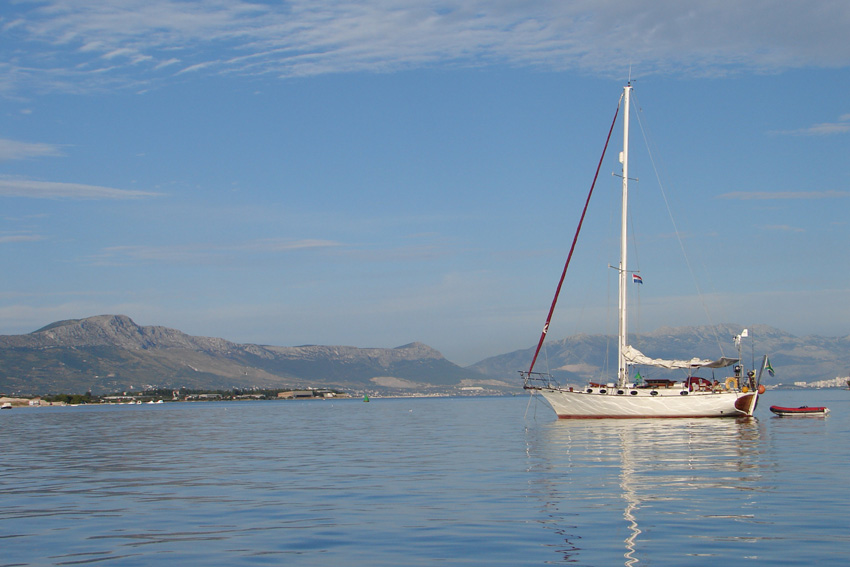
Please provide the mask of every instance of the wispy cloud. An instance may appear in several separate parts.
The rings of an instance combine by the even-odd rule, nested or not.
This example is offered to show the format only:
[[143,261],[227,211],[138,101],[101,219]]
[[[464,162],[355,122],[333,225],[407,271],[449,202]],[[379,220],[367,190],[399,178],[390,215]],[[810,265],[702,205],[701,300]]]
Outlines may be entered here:
[[332,252],[338,258],[352,259],[359,263],[367,262],[376,263],[386,262],[396,264],[400,262],[430,260],[452,253],[457,253],[456,249],[451,250],[438,244],[417,246],[383,247],[373,247],[367,244],[352,245],[333,240],[312,239],[267,238],[221,245],[209,243],[179,244],[157,246],[139,245],[114,246],[103,249],[100,253],[87,259],[93,265],[125,265],[138,262],[208,264],[228,264],[248,261],[252,258],[263,258],[268,255],[287,254],[298,252],[312,254]]
[[850,197],[850,191],[836,191],[795,191],[773,192],[733,192],[720,195],[716,198],[723,199],[748,200],[813,200],[826,199],[845,198]]
[[192,246],[158,246],[128,245],[105,248],[99,255],[90,258],[90,262],[95,265],[122,265],[136,261],[174,263],[189,263],[198,261],[202,251]]
[[45,237],[39,235],[31,234],[9,234],[7,235],[0,235],[0,244],[14,243],[25,242],[32,242],[41,241],[45,239]]
[[285,253],[301,250],[337,248],[343,245],[338,242],[329,240],[307,239],[260,239],[227,245],[203,244],[170,245],[156,246],[137,245],[117,246],[105,248],[101,253],[88,260],[94,265],[121,265],[133,262],[182,263],[205,264],[227,260],[236,257],[242,258],[247,254]]
[[837,122],[820,123],[804,128],[794,130],[772,131],[771,134],[784,135],[792,135],[815,136],[832,135],[850,132],[850,114],[843,114]]
[[59,147],[51,144],[22,142],[8,139],[0,139],[0,161],[20,160],[32,158],[62,156],[63,154]]
[[366,247],[348,251],[348,255],[359,262],[390,262],[397,263],[414,261],[419,262],[433,260],[458,253],[458,249],[450,247],[440,243],[424,243],[419,245],[411,245],[383,248],[370,248]]
[[174,58],[158,62],[153,69],[157,70],[174,65],[178,64],[181,60]]
[[805,232],[805,229],[799,227],[795,227],[787,225],[767,225],[762,228],[768,230],[784,232],[793,232],[800,233]]
[[493,64],[554,69],[582,69],[597,73],[622,73],[629,62],[644,72],[669,71],[703,74],[722,73],[730,69],[771,70],[809,66],[842,66],[850,63],[850,45],[845,38],[850,23],[850,5],[842,1],[814,0],[804,3],[743,2],[727,0],[694,4],[672,0],[638,3],[628,0],[510,0],[499,2],[484,0],[297,0],[267,4],[242,0],[115,0],[39,1],[6,5],[2,27],[9,43],[18,47],[0,54],[0,89],[11,92],[29,88],[71,90],[146,83],[191,70],[207,73],[290,77],[354,71],[381,72],[435,65],[475,66]]
[[24,197],[46,199],[71,199],[84,200],[107,199],[136,199],[154,197],[162,195],[161,193],[120,189],[98,186],[72,183],[52,182],[10,178],[0,178],[0,196],[15,197]]
[[303,239],[299,240],[275,238],[253,240],[242,244],[229,247],[226,249],[233,250],[259,252],[287,252],[297,250],[323,248],[335,248],[343,245],[338,242],[330,240],[314,239]]

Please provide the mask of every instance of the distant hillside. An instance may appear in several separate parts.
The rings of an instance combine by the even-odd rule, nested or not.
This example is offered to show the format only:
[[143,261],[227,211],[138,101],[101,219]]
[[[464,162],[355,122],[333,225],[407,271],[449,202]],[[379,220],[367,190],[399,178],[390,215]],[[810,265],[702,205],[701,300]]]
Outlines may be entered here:
[[[106,393],[150,386],[197,389],[337,387],[349,390],[393,392],[449,390],[462,386],[481,386],[498,391],[515,391],[522,386],[517,371],[527,369],[534,350],[530,348],[492,357],[464,369],[450,362],[434,349],[417,342],[391,349],[317,345],[288,347],[234,343],[220,338],[190,336],[178,330],[157,326],[140,326],[124,315],[103,315],[82,319],[55,322],[27,335],[0,336],[0,394]],[[815,336],[797,337],[768,326],[749,326],[750,338],[745,339],[743,359],[746,366],[767,353],[777,374],[768,383],[813,382],[850,374],[850,337],[832,338]],[[583,334],[547,343],[536,370],[550,370],[561,383],[583,384],[588,380],[608,380],[616,366],[616,338]],[[663,328],[633,340],[632,344],[651,357],[666,358],[736,356],[732,338],[742,330],[741,325],[721,325],[710,327]],[[645,377],[679,376],[658,369],[640,370]]]
[[138,325],[124,315],[102,315],[78,320],[58,321],[26,335],[0,336],[0,392],[28,394],[66,393],[106,393],[151,385],[200,389],[229,389],[235,387],[322,387],[333,386],[350,389],[397,390],[444,388],[493,382],[476,372],[462,368],[448,361],[437,351],[423,344],[414,343],[391,349],[368,349],[340,346],[313,346],[281,347],[234,343],[220,338],[196,337],[166,327]]
[[[767,354],[776,373],[775,377],[765,379],[768,384],[791,384],[796,381],[810,382],[849,375],[850,369],[850,336],[835,338],[815,336],[797,337],[769,326],[755,325],[748,328],[750,337],[744,339],[742,356],[745,366],[752,367],[753,358],[759,363],[762,355]],[[547,342],[537,362],[536,371],[550,371],[562,383],[584,384],[588,380],[609,379],[616,369],[617,342],[615,337],[581,334],[558,341]],[[662,328],[632,340],[632,344],[646,354],[656,358],[717,358],[721,356],[738,356],[732,338],[741,332],[743,326],[727,324],[714,326],[671,328]],[[491,378],[520,380],[517,371],[528,369],[534,349],[530,348],[488,358],[469,367]],[[648,372],[660,376],[676,376],[673,372],[651,369],[641,372],[645,377]],[[722,353],[718,343],[718,338],[723,348]]]

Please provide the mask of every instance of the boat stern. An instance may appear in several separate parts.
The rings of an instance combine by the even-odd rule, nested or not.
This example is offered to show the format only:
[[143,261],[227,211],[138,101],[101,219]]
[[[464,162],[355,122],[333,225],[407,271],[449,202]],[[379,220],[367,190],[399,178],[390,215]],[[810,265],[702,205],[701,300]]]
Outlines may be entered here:
[[758,390],[750,393],[746,393],[738,397],[735,401],[735,408],[745,416],[753,416],[753,415],[758,403],[759,394]]

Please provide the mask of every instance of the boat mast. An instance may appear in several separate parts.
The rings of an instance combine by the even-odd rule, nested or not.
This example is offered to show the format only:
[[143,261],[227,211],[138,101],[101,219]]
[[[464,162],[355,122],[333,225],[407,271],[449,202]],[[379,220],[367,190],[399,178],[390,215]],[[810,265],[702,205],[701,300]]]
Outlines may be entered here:
[[623,150],[619,157],[622,164],[622,208],[620,254],[619,277],[619,288],[618,363],[618,387],[623,389],[628,382],[628,372],[625,357],[627,334],[627,260],[628,174],[629,127],[630,107],[630,92],[632,87],[629,82],[624,88],[624,103],[623,126],[624,131],[623,144]]

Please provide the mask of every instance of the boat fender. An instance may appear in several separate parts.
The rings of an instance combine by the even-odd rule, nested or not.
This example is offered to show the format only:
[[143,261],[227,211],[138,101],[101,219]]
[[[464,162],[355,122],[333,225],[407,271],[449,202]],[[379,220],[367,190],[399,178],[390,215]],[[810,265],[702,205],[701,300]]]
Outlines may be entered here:
[[738,385],[737,378],[733,377],[728,377],[725,382],[725,386],[726,390],[737,389]]
[[763,385],[759,385],[758,388],[758,393],[760,394],[764,394],[766,390],[765,386]]
[[744,393],[745,393],[749,392],[749,388],[746,386],[745,386],[740,390]]
[[654,396],[658,395],[658,392],[656,390],[652,390],[650,393],[650,395]]

